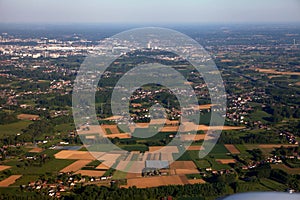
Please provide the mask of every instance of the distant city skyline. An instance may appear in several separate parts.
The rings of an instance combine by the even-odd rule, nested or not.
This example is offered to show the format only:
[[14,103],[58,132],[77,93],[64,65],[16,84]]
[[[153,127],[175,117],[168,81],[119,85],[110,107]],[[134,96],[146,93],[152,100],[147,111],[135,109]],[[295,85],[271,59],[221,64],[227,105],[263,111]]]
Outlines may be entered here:
[[92,0],[88,1],[80,0],[19,0],[0,0],[0,23],[188,23],[251,23],[255,22],[259,23],[274,22],[300,22],[300,0],[203,0]]

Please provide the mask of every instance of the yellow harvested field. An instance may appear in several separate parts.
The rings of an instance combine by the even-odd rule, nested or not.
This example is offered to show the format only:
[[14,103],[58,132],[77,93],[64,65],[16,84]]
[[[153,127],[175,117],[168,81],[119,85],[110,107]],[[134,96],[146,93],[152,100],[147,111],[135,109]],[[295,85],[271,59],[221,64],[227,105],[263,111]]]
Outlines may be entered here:
[[186,150],[196,151],[203,150],[204,149],[202,145],[196,145],[198,146],[194,145],[192,146],[190,146],[186,147]]
[[85,166],[93,160],[78,160],[59,171],[64,173],[71,172],[76,172]]
[[143,169],[145,168],[145,162],[143,161],[120,161],[116,168],[117,170],[122,171],[126,171],[132,173],[137,173],[141,174]]
[[132,103],[131,106],[135,108],[138,107],[142,107],[142,104],[138,103]]
[[149,122],[151,123],[136,123],[136,127],[132,125],[131,127],[130,125],[130,130],[132,133],[135,129],[136,128],[148,128],[150,124],[151,125],[160,124],[164,124],[166,125],[162,128],[161,132],[176,132],[178,128],[180,122],[177,120],[161,119],[153,119]]
[[193,161],[173,161],[175,162],[171,163],[170,168],[173,169],[195,169],[197,168]]
[[245,127],[235,126],[213,126],[199,125],[198,130],[208,131],[209,130],[238,130],[245,129]]
[[261,148],[268,148],[266,149],[271,148],[280,148],[282,146],[286,148],[293,147],[298,147],[298,145],[286,144],[259,144],[258,147]]
[[142,173],[127,173],[126,176],[127,179],[138,178],[138,177],[142,177],[141,174]]
[[105,135],[105,130],[100,127],[102,126],[96,125],[93,125],[89,126],[84,126],[80,127],[80,131],[78,131],[78,134],[82,135],[83,134],[96,134],[103,135],[101,134]]
[[183,125],[183,130],[181,131],[187,132],[196,131],[200,131],[217,130],[238,130],[243,129],[246,127],[234,126],[213,126],[201,125],[197,125],[192,122],[184,122]]
[[0,171],[1,171],[11,168],[11,166],[0,165]]
[[171,170],[174,169],[176,174],[194,174],[199,173],[199,172],[196,166],[193,161],[173,161],[175,162],[171,163],[170,168]]
[[206,110],[212,108],[210,107],[217,105],[215,104],[206,104],[202,105],[199,105],[198,110]]
[[[201,125],[197,125],[192,122],[183,122],[182,124],[181,131],[185,132],[198,131],[218,130],[238,130],[246,128],[243,126],[213,126]],[[167,119],[166,124],[167,124],[166,126],[162,127],[160,131],[161,132],[177,132],[179,129],[179,121],[169,121]],[[135,128],[148,128],[150,124],[148,123],[137,123],[136,125],[139,127],[136,127],[132,125],[129,128],[131,132],[134,132]],[[167,123],[169,122],[169,124],[168,125]]]
[[179,152],[177,146],[150,146],[149,148],[149,152],[153,152],[158,151],[165,153],[177,153]]
[[299,145],[285,144],[244,144],[245,147],[250,150],[258,148],[263,149],[269,149],[280,148],[282,146],[285,148],[293,147],[297,147]]
[[108,133],[106,129],[109,129],[111,131],[111,134],[116,134],[120,134],[120,132],[117,126],[118,125],[101,125],[101,127],[104,131],[105,129],[106,134],[110,134],[110,133]]
[[189,184],[204,184],[207,182],[202,179],[190,179],[189,181],[188,179]]
[[[131,135],[127,133],[120,133],[119,129],[118,129],[117,125],[100,125],[102,126],[96,125],[92,125],[90,126],[81,127],[80,129],[81,130],[77,132],[79,133],[77,134],[84,135],[92,134],[92,136],[95,136],[95,134],[102,135],[100,136],[111,138],[115,138],[117,137],[123,139],[127,138],[131,138]],[[111,131],[109,132],[108,133],[108,128]]]
[[236,163],[236,160],[234,159],[216,159],[216,161],[222,164],[225,164]]
[[104,175],[106,171],[92,170],[79,170],[74,174],[81,174],[83,176],[98,177],[100,177]]
[[284,75],[296,75],[300,76],[300,72],[293,72],[289,71],[285,72],[277,71],[274,69],[268,69],[256,68],[252,68],[253,70],[263,73],[271,74]]
[[177,175],[192,174],[198,174],[199,172],[199,170],[195,169],[175,169],[175,171]]
[[179,125],[180,122],[177,120],[162,119],[151,119],[150,123],[148,123],[149,125],[152,124],[150,125],[159,124],[174,125]]
[[118,120],[123,118],[123,116],[110,116],[112,117],[108,117],[103,120]]
[[39,153],[43,151],[43,149],[41,148],[34,148],[29,151],[30,152],[35,153]]
[[172,152],[163,152],[165,153],[161,153],[161,160],[173,161],[173,157]]
[[109,134],[104,136],[104,137],[111,138],[115,138],[126,139],[131,138],[131,135],[127,133],[121,133],[117,134]]
[[109,162],[116,161],[121,155],[122,154],[117,154],[107,153],[103,155],[98,158],[98,160],[109,161]]
[[133,163],[128,170],[130,172],[137,173],[141,174],[143,169],[145,168],[145,162],[141,161],[133,161]]
[[179,126],[165,126],[159,131],[162,132],[177,132],[179,128]]
[[105,161],[103,162],[99,165],[95,168],[97,169],[102,170],[107,170],[116,162],[114,161]]
[[176,175],[176,170],[174,169],[170,169],[169,171],[170,175]]
[[38,120],[39,119],[39,115],[25,114],[21,114],[17,115],[17,118],[21,120]]
[[177,120],[171,120],[167,119],[165,123],[167,125],[179,125],[180,122]]
[[12,175],[7,178],[1,181],[0,182],[0,187],[6,187],[14,183],[16,183],[14,182],[18,179],[23,175]]
[[271,167],[273,169],[280,169],[285,171],[290,174],[300,174],[300,168],[291,168],[284,164],[272,164]]
[[224,145],[227,150],[232,154],[240,154],[240,152],[234,145],[230,144],[226,144]]
[[94,160],[101,156],[105,154],[105,152],[91,152],[91,153],[87,151],[83,151],[69,150],[62,150],[54,155],[56,159],[66,159],[83,160]]
[[193,85],[193,82],[185,81],[187,82],[184,82],[185,85]]
[[184,185],[186,181],[187,182],[188,182],[187,179],[185,181],[183,176],[176,175],[172,175],[174,176],[166,176],[152,177],[148,177],[136,178],[128,179],[127,182],[126,188],[130,187],[135,186],[138,188],[146,188],[162,186],[167,185]]
[[221,62],[224,63],[233,62],[233,60],[227,59],[222,59]]
[[[149,123],[137,123],[135,124],[139,127],[137,128],[144,128],[149,126],[151,124]],[[132,127],[134,127],[133,125]]]
[[205,136],[205,134],[190,135],[186,134],[182,134],[180,137],[181,140],[184,141],[195,141],[204,140]]

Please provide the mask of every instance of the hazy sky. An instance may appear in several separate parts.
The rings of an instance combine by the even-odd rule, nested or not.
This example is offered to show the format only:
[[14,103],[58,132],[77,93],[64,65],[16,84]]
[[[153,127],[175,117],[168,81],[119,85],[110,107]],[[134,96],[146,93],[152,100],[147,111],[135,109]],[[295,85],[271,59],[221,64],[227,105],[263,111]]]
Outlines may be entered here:
[[0,0],[0,22],[24,22],[33,23],[37,22],[46,23],[67,23],[71,22],[80,23],[108,23],[112,22],[123,23],[177,23],[188,22],[213,23],[268,22],[300,22],[300,0]]

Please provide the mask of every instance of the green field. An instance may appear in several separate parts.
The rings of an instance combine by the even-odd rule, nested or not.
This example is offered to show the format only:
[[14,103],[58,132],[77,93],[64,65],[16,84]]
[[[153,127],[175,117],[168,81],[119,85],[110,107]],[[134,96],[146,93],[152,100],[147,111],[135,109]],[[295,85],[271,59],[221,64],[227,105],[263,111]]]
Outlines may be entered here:
[[287,166],[284,164],[273,164],[271,165],[272,169],[280,169],[290,174],[300,174],[300,168],[291,168]]
[[262,185],[268,188],[273,191],[285,191],[287,189],[287,185],[286,187],[285,185],[280,183],[273,180],[267,179],[268,178],[264,178],[260,179],[261,186]]
[[212,169],[217,170],[225,169],[229,169],[231,168],[229,165],[225,164],[221,164],[218,162],[214,160],[217,159],[232,159],[232,156],[230,156],[228,151],[223,144],[216,144],[215,146],[209,154],[203,159],[199,159],[199,151],[185,151],[182,156],[177,160],[182,161],[188,161],[192,160],[199,169],[203,169],[207,168],[212,167]]
[[1,135],[0,133],[0,138],[2,138],[6,135],[14,135],[18,133],[21,133],[21,130],[27,128],[25,127],[29,127],[27,126],[32,123],[32,121],[22,120],[23,121],[19,121],[14,123],[4,125],[0,125]]
[[194,178],[198,179],[202,179],[203,177],[199,174],[186,174],[185,176],[189,179],[194,179]]
[[74,130],[75,126],[74,128],[74,124],[67,123],[65,124],[56,125],[54,128],[54,131],[57,132],[64,133],[68,133],[70,131]]
[[149,150],[149,149],[146,145],[142,144],[136,144],[132,145],[120,145],[120,148],[124,149],[122,150],[131,151],[137,151],[144,152]]
[[[19,167],[15,167],[17,166],[10,162],[6,163],[14,167],[11,170],[13,174],[33,175],[42,175],[46,173],[56,173],[60,171],[60,170],[74,162],[76,161],[74,160],[70,160],[54,159],[50,159],[52,160],[47,160],[46,163],[41,166],[42,167],[37,166]],[[11,165],[12,164],[14,165]]]
[[125,179],[127,174],[126,172],[120,171],[115,171],[115,173],[113,175],[113,179]]
[[12,186],[26,185],[30,182],[35,181],[39,178],[39,175],[24,175],[16,181]]
[[[230,153],[228,151],[223,144],[216,144],[211,151],[205,158],[211,157],[220,159],[233,158],[229,155],[226,154]],[[177,160],[187,161],[190,160],[199,160],[199,151],[191,151],[187,150],[189,151],[185,151],[181,157]]]
[[230,166],[226,164],[222,164],[218,162],[213,158],[209,158],[207,159],[210,164],[211,164],[211,168],[214,170],[231,169],[231,168]]
[[226,147],[222,144],[216,144],[213,148],[211,152],[210,151],[209,155],[220,154],[225,154],[230,152],[225,148]]
[[250,114],[250,118],[254,121],[257,121],[266,122],[266,118],[271,117],[271,115],[261,110],[256,110],[256,111]]
[[247,151],[248,149],[242,144],[235,144],[235,147],[239,150],[241,154],[249,155],[250,157],[250,155]]
[[208,168],[212,166],[211,165],[209,161],[205,159],[200,159],[202,160],[194,160],[194,162],[197,167],[197,168],[202,169]]
[[106,134],[112,134],[111,130],[109,128],[105,128]]

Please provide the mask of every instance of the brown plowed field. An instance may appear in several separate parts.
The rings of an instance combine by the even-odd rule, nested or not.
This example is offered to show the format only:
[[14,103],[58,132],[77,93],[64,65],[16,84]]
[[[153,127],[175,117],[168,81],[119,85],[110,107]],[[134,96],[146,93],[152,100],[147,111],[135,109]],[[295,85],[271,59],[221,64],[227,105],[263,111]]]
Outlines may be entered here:
[[228,151],[232,154],[240,154],[240,152],[234,145],[230,144],[226,144],[224,145]]
[[6,187],[12,184],[23,175],[12,175],[7,178],[1,181],[0,182],[0,187]]

